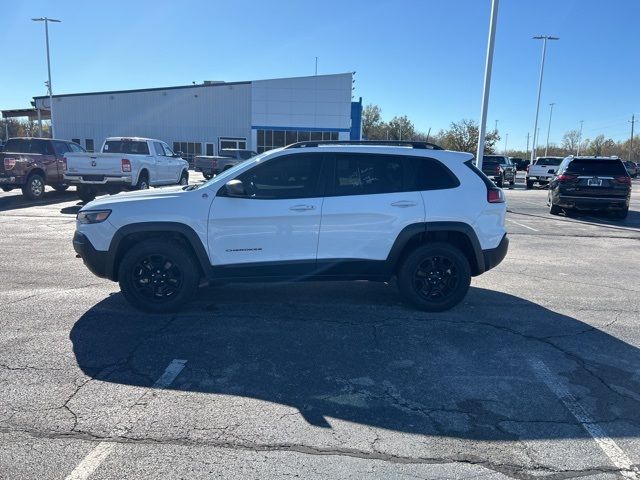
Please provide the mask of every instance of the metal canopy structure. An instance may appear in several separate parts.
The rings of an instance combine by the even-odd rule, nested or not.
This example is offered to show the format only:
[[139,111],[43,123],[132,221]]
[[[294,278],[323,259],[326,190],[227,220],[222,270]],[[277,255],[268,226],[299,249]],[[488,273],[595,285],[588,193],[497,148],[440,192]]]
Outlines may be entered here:
[[[22,118],[27,117],[31,121],[39,120],[38,109],[34,108],[28,108],[26,109],[19,109],[3,110],[1,111],[3,119],[12,118]],[[50,111],[48,110],[40,109],[40,118],[43,120],[50,120]]]

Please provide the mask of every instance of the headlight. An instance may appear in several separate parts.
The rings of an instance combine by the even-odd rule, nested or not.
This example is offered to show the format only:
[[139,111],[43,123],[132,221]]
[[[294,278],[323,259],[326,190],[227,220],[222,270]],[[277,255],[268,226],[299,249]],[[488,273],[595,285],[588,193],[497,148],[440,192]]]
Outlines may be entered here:
[[80,211],[77,215],[77,221],[83,224],[89,224],[100,223],[104,221],[110,216],[111,210],[90,210],[86,211]]

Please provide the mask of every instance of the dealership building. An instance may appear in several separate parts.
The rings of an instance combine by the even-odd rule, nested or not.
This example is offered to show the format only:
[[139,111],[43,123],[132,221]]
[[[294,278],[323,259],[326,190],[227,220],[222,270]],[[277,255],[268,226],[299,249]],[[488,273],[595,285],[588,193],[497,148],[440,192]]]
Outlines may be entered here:
[[[223,148],[245,148],[260,152],[303,140],[337,140],[360,139],[362,102],[352,102],[353,73],[235,82],[209,81],[199,84],[173,87],[57,95],[53,95],[53,118],[56,137],[75,141],[90,150],[99,149],[105,138],[112,136],[134,136],[160,139],[187,155],[215,155]],[[34,97],[34,110],[49,113],[49,96]]]

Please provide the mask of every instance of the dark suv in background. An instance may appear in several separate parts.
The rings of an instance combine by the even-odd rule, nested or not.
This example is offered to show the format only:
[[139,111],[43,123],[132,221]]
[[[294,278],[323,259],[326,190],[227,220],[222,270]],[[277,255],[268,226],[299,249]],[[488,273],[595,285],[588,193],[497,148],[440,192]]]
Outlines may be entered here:
[[24,196],[31,200],[40,199],[44,194],[46,184],[52,187],[57,191],[65,191],[68,187],[64,182],[63,176],[65,168],[63,158],[67,152],[86,152],[81,146],[71,141],[45,138],[18,137],[8,139],[0,156],[0,188],[6,192],[20,187]]
[[503,185],[508,183],[510,189],[515,188],[516,174],[516,168],[508,156],[490,155],[484,155],[483,157],[482,172],[488,177],[493,180],[498,187],[503,187]]
[[631,189],[631,179],[622,161],[616,157],[567,157],[561,163],[555,175],[549,183],[548,203],[551,214],[558,214],[562,210],[568,211],[575,210],[586,210],[609,211],[618,218],[626,218],[628,213]]

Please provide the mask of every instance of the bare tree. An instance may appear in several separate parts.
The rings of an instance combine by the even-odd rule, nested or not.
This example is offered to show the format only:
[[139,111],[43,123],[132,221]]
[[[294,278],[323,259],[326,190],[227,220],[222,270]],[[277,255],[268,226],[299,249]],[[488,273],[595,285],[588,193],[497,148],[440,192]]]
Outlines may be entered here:
[[577,151],[579,144],[581,140],[580,136],[582,136],[578,130],[571,130],[566,132],[563,136],[562,143],[562,148],[569,152],[569,153]]

